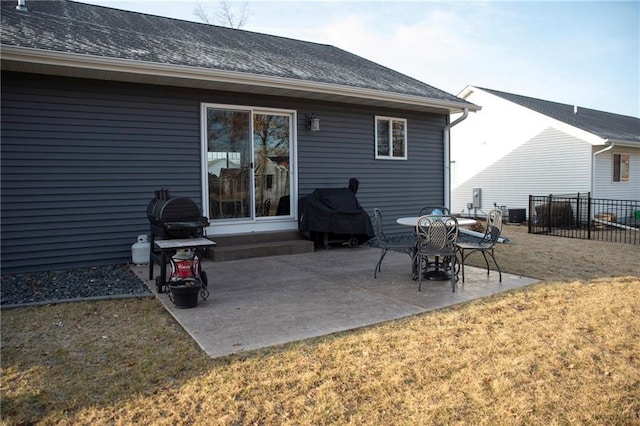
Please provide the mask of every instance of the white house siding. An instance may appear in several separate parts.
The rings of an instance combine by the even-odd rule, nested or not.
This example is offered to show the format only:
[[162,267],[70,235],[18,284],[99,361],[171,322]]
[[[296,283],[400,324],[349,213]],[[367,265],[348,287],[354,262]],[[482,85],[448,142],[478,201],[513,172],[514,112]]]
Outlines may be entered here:
[[[640,149],[613,146],[614,148],[597,155],[595,158],[595,179],[593,193],[594,198],[599,198],[617,200],[640,200]],[[613,154],[630,154],[630,174],[628,182],[613,182],[612,170],[613,160]],[[594,154],[604,147],[593,147]]]
[[458,213],[465,211],[472,198],[472,189],[481,188],[481,213],[490,210],[495,205],[505,205],[509,208],[527,208],[529,195],[560,193],[588,192],[590,187],[591,143],[584,140],[561,123],[523,107],[477,89],[465,99],[483,107],[482,111],[470,116],[452,129],[451,144],[452,177],[451,202],[452,211]]
[[505,205],[509,208],[528,208],[528,195],[562,194],[580,192],[588,192],[590,175],[589,164],[590,146],[582,141],[550,127],[512,151],[501,157],[452,190],[452,208],[454,212],[461,212],[466,208],[466,204],[472,201],[472,189],[481,188],[481,212],[486,212],[496,205]]

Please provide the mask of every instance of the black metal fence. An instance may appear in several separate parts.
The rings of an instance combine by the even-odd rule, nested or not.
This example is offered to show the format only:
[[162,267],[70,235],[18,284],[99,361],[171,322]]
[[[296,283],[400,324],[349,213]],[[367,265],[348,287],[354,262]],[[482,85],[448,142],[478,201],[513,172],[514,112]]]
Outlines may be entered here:
[[617,200],[592,198],[589,193],[538,196],[534,195],[529,195],[529,233],[542,234],[565,237],[635,244],[640,244],[640,201],[634,200]]

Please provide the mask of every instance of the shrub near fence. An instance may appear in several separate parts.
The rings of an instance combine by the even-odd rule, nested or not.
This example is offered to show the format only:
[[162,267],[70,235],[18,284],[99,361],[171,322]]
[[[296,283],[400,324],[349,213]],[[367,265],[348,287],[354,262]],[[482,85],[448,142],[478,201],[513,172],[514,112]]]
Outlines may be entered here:
[[640,244],[640,201],[634,200],[617,200],[592,198],[589,193],[583,194],[574,194],[537,196],[529,195],[529,233],[554,235],[564,237],[636,244]]

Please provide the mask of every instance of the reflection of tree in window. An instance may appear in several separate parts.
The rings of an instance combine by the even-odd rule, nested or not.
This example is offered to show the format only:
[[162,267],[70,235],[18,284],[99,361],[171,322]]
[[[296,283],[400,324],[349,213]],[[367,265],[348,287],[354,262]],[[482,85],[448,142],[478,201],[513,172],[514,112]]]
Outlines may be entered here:
[[613,182],[628,182],[629,178],[630,165],[629,163],[630,159],[629,154],[613,154]]
[[403,122],[393,121],[393,157],[404,157],[404,127]]
[[406,119],[383,117],[376,117],[376,158],[389,159],[406,159]]
[[249,123],[249,114],[245,112],[208,109],[208,151],[245,152],[249,139],[248,135]]
[[250,144],[250,121],[251,113],[247,111],[239,111],[208,108],[206,113],[207,125],[207,162],[209,182],[209,207],[210,217],[215,219],[227,217],[245,217],[249,214],[247,209],[249,192],[248,165],[249,160],[247,154]]
[[[280,198],[289,194],[288,180],[289,148],[289,117],[263,114],[255,114],[254,119],[254,151],[256,166],[254,171],[256,188],[255,201],[257,207],[264,206],[256,210],[268,216],[271,212],[265,207],[273,202],[277,204]],[[282,176],[272,174],[274,170],[279,171]]]
[[377,141],[378,149],[378,156],[389,156],[389,122],[386,120],[379,120],[378,123],[377,135],[378,139]]

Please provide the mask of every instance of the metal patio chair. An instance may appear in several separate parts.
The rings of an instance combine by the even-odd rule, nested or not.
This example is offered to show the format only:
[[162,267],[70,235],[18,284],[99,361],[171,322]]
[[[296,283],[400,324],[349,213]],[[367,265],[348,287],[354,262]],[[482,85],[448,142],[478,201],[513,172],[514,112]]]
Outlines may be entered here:
[[[456,265],[457,261],[456,250],[456,243],[459,229],[457,220],[454,216],[426,215],[419,218],[416,228],[416,233],[418,237],[416,260],[418,271],[419,291],[421,291],[421,283],[424,275],[430,267],[434,267],[439,274],[443,272],[449,275],[451,282],[453,293],[456,289]],[[429,261],[429,257],[434,258],[434,261]]]
[[375,267],[374,278],[377,278],[377,273],[381,271],[381,264],[388,251],[394,251],[408,254],[413,261],[415,249],[415,243],[403,241],[397,242],[392,241],[385,235],[382,223],[383,216],[381,210],[377,208],[374,208],[374,231],[380,247],[381,249],[381,255]]
[[493,209],[487,214],[485,232],[482,237],[478,237],[466,235],[458,239],[457,245],[457,249],[460,255],[462,278],[463,284],[465,279],[465,271],[464,267],[466,258],[471,254],[475,252],[481,252],[485,261],[488,275],[490,270],[487,254],[491,257],[499,273],[499,282],[501,282],[501,271],[495,257],[494,250],[495,245],[500,237],[502,225],[502,211],[499,209]]

